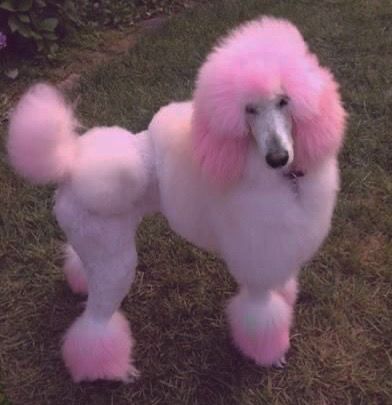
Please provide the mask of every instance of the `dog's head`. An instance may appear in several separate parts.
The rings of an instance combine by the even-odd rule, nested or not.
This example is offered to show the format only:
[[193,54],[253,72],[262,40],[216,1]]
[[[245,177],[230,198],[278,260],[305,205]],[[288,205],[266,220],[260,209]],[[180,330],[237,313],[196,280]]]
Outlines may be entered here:
[[315,55],[311,54],[299,31],[289,21],[267,17],[247,23],[235,30],[215,48],[199,71],[195,93],[192,133],[195,156],[204,171],[222,184],[237,180],[242,174],[246,161],[248,149],[252,143],[258,147],[262,157],[271,168],[293,167],[297,170],[307,171],[327,157],[338,153],[344,133],[346,114],[342,106],[337,84],[328,69],[321,67]]

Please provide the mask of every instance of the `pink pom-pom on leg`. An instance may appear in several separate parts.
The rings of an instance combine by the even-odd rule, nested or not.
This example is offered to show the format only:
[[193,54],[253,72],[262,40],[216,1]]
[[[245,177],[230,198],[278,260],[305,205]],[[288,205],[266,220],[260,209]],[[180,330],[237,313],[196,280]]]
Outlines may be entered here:
[[244,290],[232,299],[228,306],[227,311],[234,341],[236,345],[245,355],[254,360],[257,364],[265,366],[271,366],[280,363],[289,348],[289,332],[291,321],[291,308],[280,295],[272,292],[259,298],[252,297]]
[[64,361],[75,383],[85,380],[92,381],[100,379],[119,380],[125,382],[130,382],[139,376],[137,369],[133,366],[131,354],[134,344],[128,323],[125,317],[119,312],[115,312],[108,322],[94,319],[86,311],[77,319],[66,333],[62,350]]

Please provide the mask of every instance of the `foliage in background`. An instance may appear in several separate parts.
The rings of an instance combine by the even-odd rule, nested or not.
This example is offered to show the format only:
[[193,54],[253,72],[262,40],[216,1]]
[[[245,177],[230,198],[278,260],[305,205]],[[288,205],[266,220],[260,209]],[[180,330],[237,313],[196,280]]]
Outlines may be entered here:
[[122,0],[113,1],[109,0],[64,0],[0,0],[0,52],[17,52],[30,55],[37,52],[53,58],[54,57],[65,34],[80,27],[96,28],[109,27],[115,27],[121,29],[131,26],[139,20],[153,17],[162,14],[171,14],[189,5],[191,0],[136,0],[132,1]]
[[[89,17],[89,21],[92,26],[116,27],[120,29],[132,25],[136,22],[163,14],[172,14],[185,8],[196,2],[195,0],[136,0],[132,1],[124,0],[119,0],[115,1],[109,0],[98,0],[94,1],[84,0],[84,11]],[[196,1],[200,3],[201,0]]]
[[65,33],[80,23],[76,6],[77,2],[70,0],[61,1],[53,0],[4,0],[0,2],[0,24],[3,36],[7,38],[7,48],[11,51],[23,49],[29,53],[37,51],[49,56],[53,56],[58,49],[58,41]]
[[3,392],[3,388],[0,384],[0,405],[11,405],[10,403]]

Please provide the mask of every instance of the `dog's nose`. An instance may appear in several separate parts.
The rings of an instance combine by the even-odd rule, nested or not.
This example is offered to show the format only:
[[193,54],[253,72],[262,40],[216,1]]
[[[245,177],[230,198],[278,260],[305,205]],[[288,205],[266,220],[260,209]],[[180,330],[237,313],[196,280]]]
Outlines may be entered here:
[[270,167],[275,168],[285,166],[289,159],[289,155],[287,151],[285,150],[280,150],[278,151],[271,152],[266,155],[266,161]]

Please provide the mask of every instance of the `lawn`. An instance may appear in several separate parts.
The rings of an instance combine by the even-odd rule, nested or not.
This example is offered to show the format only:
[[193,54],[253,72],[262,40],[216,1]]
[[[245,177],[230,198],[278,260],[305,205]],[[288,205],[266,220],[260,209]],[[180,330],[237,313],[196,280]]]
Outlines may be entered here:
[[[136,383],[129,385],[105,382],[72,384],[60,357],[60,341],[65,330],[82,309],[83,300],[69,292],[62,275],[60,246],[63,236],[51,214],[53,189],[30,187],[12,173],[7,166],[3,145],[0,150],[0,386],[12,405],[78,404],[82,405],[163,404],[173,405],[260,404],[392,404],[392,186],[391,140],[392,128],[392,3],[388,0],[284,0],[256,0],[228,1],[222,0],[175,17],[158,33],[142,38],[129,54],[82,77],[78,114],[86,125],[122,125],[135,131],[143,129],[160,106],[172,100],[183,100],[191,96],[195,75],[206,54],[218,37],[240,22],[263,13],[286,17],[298,25],[312,48],[333,71],[341,84],[344,101],[350,117],[345,147],[340,157],[342,172],[341,192],[329,239],[315,259],[303,270],[288,365],[284,370],[260,368],[242,356],[232,345],[223,312],[225,303],[235,290],[235,284],[219,260],[198,250],[174,235],[161,217],[146,218],[139,231],[139,263],[136,280],[123,305],[137,342],[135,358],[142,375]],[[0,129],[2,141],[6,131],[5,121]]]

